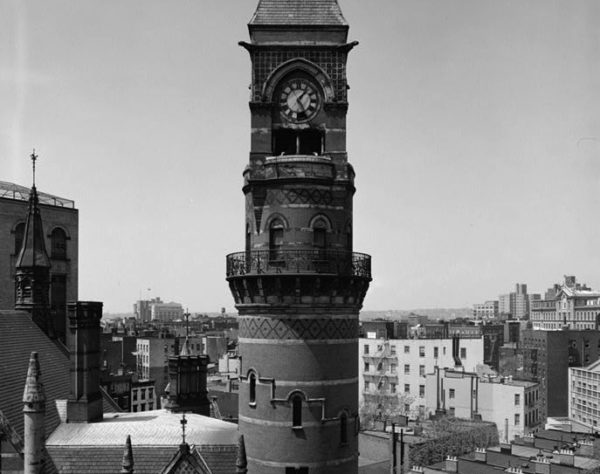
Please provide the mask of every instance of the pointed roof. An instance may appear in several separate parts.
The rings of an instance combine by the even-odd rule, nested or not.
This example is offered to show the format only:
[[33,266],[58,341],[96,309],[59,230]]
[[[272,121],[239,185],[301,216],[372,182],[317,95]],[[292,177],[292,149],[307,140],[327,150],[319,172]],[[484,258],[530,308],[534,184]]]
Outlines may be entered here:
[[45,406],[46,398],[43,384],[41,378],[41,371],[38,357],[38,353],[34,351],[35,352],[31,352],[23,396],[23,401],[26,405],[26,410],[43,409]]
[[133,469],[134,467],[134,463],[132,450],[131,439],[130,435],[127,435],[126,443],[124,452],[123,456],[121,474],[131,474],[135,471]]
[[29,209],[23,239],[22,247],[16,262],[16,268],[44,267],[48,268],[51,266],[45,245],[45,241],[37,191],[35,185],[31,188],[29,203]]
[[187,335],[184,343],[185,344],[183,344],[179,355],[182,356],[188,356],[192,355],[192,351],[190,345],[189,338]]
[[247,460],[245,446],[244,437],[241,433],[238,438],[238,450],[236,462],[236,474],[247,474]]
[[326,25],[347,26],[347,23],[336,0],[260,0],[258,5],[249,25],[284,25],[288,26],[299,25]]

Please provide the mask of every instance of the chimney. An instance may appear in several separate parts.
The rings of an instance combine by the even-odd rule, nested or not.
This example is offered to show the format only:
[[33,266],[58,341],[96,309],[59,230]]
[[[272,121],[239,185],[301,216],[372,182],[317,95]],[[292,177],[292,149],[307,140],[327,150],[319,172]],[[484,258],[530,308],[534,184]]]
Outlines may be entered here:
[[422,467],[414,465],[408,472],[408,474],[422,474],[424,473],[424,469]]
[[594,442],[591,440],[581,440],[579,443],[579,449],[578,454],[581,456],[589,457],[593,457],[594,451]]
[[24,409],[23,407],[24,417],[24,474],[38,474],[43,472],[44,460],[45,424],[46,398],[41,378],[41,372],[37,352],[32,352],[30,357],[25,387],[23,397]]
[[450,473],[458,473],[458,460],[456,456],[447,456],[445,462],[445,467],[444,471]]
[[486,463],[487,461],[487,452],[485,448],[476,448],[474,455],[475,461]]
[[102,316],[102,302],[70,302],[68,306],[69,332],[67,340],[70,353],[70,361],[71,389],[69,398],[67,402],[67,422],[90,422],[102,420],[103,416],[102,396],[100,390],[100,361],[101,357],[100,342],[100,320]]
[[550,461],[546,457],[538,455],[535,460],[534,462],[535,466],[535,474],[551,474],[551,465]]
[[522,440],[525,445],[532,446],[535,444],[535,437],[533,433],[526,433],[522,438]]
[[168,385],[169,391],[165,405],[165,408],[175,413],[182,412],[191,412],[207,416],[210,416],[210,401],[207,394],[207,374],[208,356],[204,355],[186,355],[185,345],[181,355],[169,357],[168,361],[169,381]]
[[122,461],[122,465],[121,474],[134,474],[134,463],[132,450],[131,439],[130,435],[127,435],[126,443]]
[[572,450],[568,449],[560,449],[558,453],[558,459],[561,465],[568,466],[574,466],[574,453]]

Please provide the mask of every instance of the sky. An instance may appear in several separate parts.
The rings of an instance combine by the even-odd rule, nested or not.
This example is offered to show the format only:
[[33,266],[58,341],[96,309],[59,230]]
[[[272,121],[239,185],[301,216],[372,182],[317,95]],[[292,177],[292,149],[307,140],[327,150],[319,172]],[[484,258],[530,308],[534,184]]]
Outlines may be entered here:
[[[369,310],[470,306],[513,290],[516,282],[528,283],[529,292],[542,292],[569,273],[600,290],[600,1],[590,0],[338,0],[350,27],[349,40],[360,41],[349,57],[348,156],[357,173],[354,206],[354,250],[373,255],[373,280],[363,308]],[[248,40],[247,26],[257,0],[104,0],[0,0],[0,181],[31,184],[30,152],[34,146],[39,156],[35,181],[39,190],[74,200],[79,211],[79,299],[103,301],[105,312],[128,312],[137,298],[156,297],[181,303],[192,311],[235,311],[225,278],[225,254],[244,249],[243,170],[248,161],[250,60],[237,41]]]

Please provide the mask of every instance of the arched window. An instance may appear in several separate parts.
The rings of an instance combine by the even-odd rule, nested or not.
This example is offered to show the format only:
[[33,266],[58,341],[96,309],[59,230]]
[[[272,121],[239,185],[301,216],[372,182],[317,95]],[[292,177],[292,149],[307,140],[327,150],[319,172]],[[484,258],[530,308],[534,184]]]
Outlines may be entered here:
[[293,428],[302,428],[302,398],[299,394],[292,396],[292,410],[293,422],[292,424]]
[[313,225],[313,246],[318,249],[325,249],[327,244],[327,231],[328,227],[326,222],[322,219],[318,219]]
[[283,244],[283,237],[284,227],[283,222],[279,219],[274,219],[271,223],[269,227],[269,240],[270,260],[280,260],[282,257],[281,249]]
[[347,444],[348,440],[347,427],[347,417],[346,413],[342,413],[340,417],[340,443],[343,444]]
[[19,254],[23,243],[24,234],[25,230],[25,223],[20,223],[15,227],[14,232],[14,254],[17,255]]
[[51,234],[51,258],[56,259],[63,259],[63,260],[67,258],[67,238],[66,234],[64,230],[60,228],[55,228]]
[[254,404],[256,403],[256,375],[252,372],[249,377],[249,403]]

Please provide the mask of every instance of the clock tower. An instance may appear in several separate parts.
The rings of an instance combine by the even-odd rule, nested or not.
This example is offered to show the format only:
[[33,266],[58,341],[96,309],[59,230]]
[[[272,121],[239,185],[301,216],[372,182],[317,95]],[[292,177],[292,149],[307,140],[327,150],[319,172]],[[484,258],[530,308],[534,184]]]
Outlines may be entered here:
[[356,42],[347,42],[348,26],[336,0],[260,0],[249,25],[250,41],[240,43],[250,54],[252,73],[250,105],[251,121],[251,147],[243,185],[246,211],[244,251],[227,255],[227,279],[239,313],[239,348],[242,361],[239,403],[239,428],[245,439],[249,473],[357,473],[358,465],[358,315],[371,280],[371,261],[369,255],[352,252],[352,202],[355,191],[354,171],[347,158],[346,143],[347,86],[345,61]]

